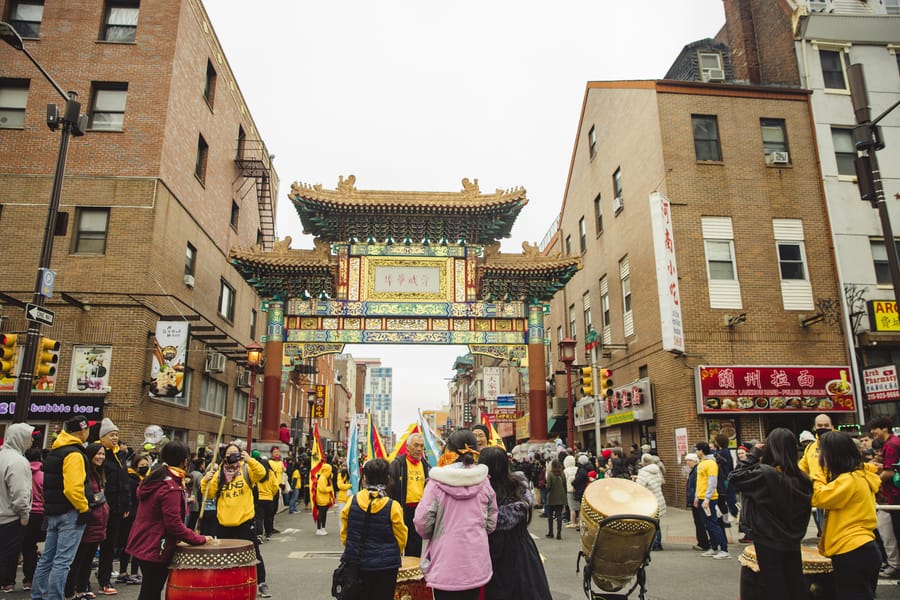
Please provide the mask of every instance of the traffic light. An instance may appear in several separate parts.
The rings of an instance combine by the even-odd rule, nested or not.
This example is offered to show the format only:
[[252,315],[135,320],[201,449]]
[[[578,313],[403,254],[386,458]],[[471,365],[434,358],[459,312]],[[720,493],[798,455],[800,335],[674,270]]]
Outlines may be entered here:
[[53,377],[56,373],[56,367],[59,357],[58,352],[60,348],[60,344],[58,341],[43,337],[39,341],[33,374],[38,378],[43,377]]
[[600,392],[601,397],[610,398],[613,394],[613,388],[614,384],[612,378],[613,373],[612,369],[601,367],[597,370],[599,374]]
[[580,368],[581,375],[580,379],[581,393],[583,397],[593,396],[594,392],[593,369],[592,365]]
[[13,378],[15,374],[17,347],[17,334],[0,334],[0,379]]

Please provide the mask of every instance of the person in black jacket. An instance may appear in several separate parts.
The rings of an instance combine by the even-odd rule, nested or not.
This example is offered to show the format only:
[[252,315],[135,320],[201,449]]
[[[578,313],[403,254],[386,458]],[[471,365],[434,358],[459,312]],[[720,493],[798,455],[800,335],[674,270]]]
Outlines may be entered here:
[[390,479],[388,494],[403,507],[404,521],[408,529],[408,538],[406,542],[405,556],[421,556],[422,540],[416,531],[413,522],[416,508],[423,495],[426,482],[428,478],[430,467],[425,456],[425,449],[424,436],[419,433],[414,433],[408,436],[406,444],[407,453],[403,455],[398,455],[390,465],[389,471]]
[[801,542],[807,530],[811,509],[812,485],[808,476],[799,469],[797,462],[797,440],[792,431],[785,428],[777,428],[770,433],[762,452],[758,447],[750,448],[746,459],[739,464],[729,477],[730,484],[743,494],[742,527],[754,542],[760,571],[758,581],[767,600],[786,600],[806,597],[802,568]]
[[99,441],[107,451],[104,463],[104,472],[106,481],[104,490],[109,509],[106,540],[100,544],[99,566],[97,572],[100,594],[111,595],[118,593],[111,583],[112,566],[116,553],[120,530],[124,521],[131,513],[131,491],[132,483],[123,459],[119,452],[119,428],[108,418],[103,418],[99,430]]

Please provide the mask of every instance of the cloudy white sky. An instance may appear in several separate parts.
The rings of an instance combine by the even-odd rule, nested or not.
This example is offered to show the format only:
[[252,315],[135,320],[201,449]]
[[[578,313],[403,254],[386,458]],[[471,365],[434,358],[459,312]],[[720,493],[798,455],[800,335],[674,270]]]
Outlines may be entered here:
[[[312,248],[312,239],[301,234],[301,223],[285,196],[294,180],[334,188],[340,175],[354,174],[359,189],[458,191],[463,177],[478,178],[482,191],[524,186],[529,199],[502,251],[520,253],[522,241],[539,242],[556,216],[562,200],[586,83],[591,80],[661,79],[684,45],[716,34],[724,22],[722,0],[569,0],[551,3],[528,0],[492,0],[445,2],[402,0],[360,1],[255,0],[249,10],[247,0],[205,0],[205,5],[239,85],[281,178],[277,225],[278,236],[292,235],[294,248]],[[447,398],[446,386],[454,358],[466,351],[464,347],[347,346],[355,356],[378,357],[394,371],[394,429],[401,432],[420,408],[438,408]]]

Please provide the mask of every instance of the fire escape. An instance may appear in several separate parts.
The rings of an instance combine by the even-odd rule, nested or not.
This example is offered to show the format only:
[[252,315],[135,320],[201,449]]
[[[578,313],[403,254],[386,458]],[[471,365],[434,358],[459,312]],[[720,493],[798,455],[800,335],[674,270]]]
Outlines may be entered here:
[[269,154],[262,140],[249,140],[240,135],[238,141],[236,163],[240,171],[239,177],[247,181],[254,181],[258,201],[259,217],[259,230],[257,243],[264,251],[270,251],[273,247],[275,236],[275,218],[274,201],[272,187],[272,166],[271,162],[274,156]]

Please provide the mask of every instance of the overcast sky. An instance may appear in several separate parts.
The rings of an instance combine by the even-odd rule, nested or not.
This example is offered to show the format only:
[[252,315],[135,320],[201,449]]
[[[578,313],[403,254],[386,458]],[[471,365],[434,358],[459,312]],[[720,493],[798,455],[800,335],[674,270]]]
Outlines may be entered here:
[[[715,35],[724,23],[722,0],[606,0],[550,2],[492,0],[445,2],[424,1],[254,0],[205,0],[205,5],[253,118],[271,154],[281,182],[276,233],[293,236],[293,248],[312,248],[312,238],[302,235],[300,221],[286,197],[294,180],[334,188],[340,175],[354,174],[359,189],[459,191],[462,178],[478,178],[482,192],[525,186],[529,200],[502,248],[505,253],[520,252],[522,241],[540,242],[560,209],[587,80],[661,79],[685,44]],[[346,351],[360,357],[379,357],[394,373],[394,431],[402,431],[415,418],[417,408],[438,408],[447,398],[446,387],[454,358],[466,352],[465,347],[397,346],[348,346]]]

